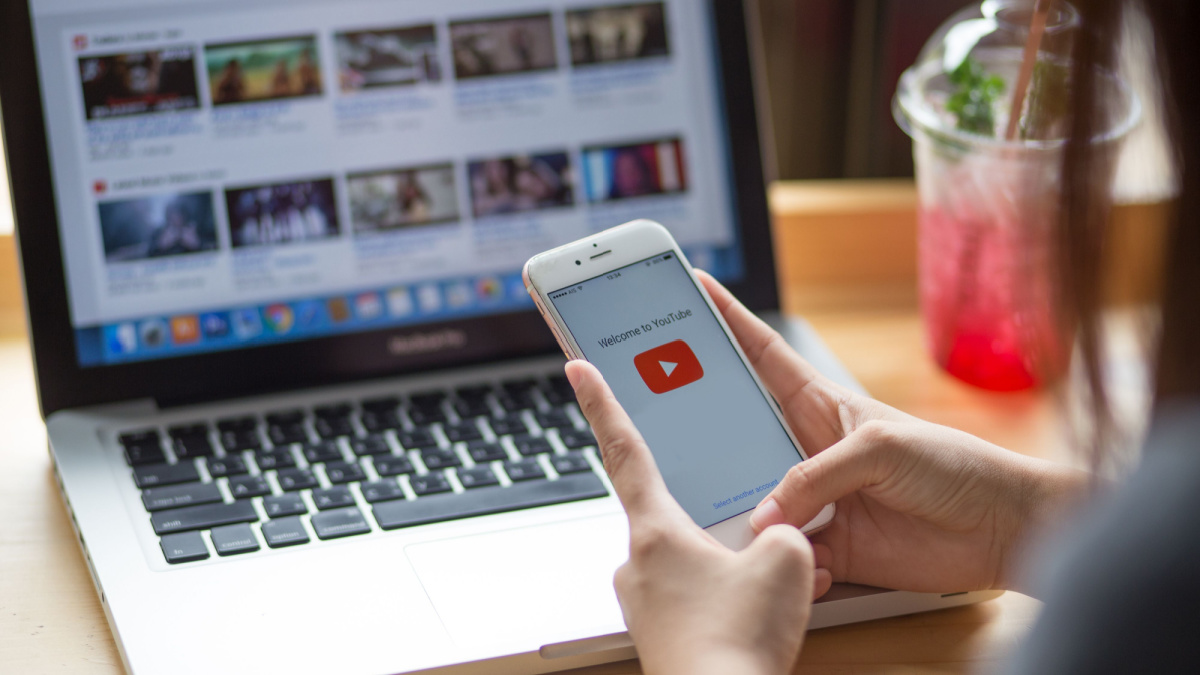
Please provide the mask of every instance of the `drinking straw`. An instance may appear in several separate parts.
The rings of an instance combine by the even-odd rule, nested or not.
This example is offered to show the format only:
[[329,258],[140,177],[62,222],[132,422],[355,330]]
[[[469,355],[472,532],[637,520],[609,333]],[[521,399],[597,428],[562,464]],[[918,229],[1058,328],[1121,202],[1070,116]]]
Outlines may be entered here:
[[1021,112],[1033,72],[1041,42],[1047,21],[1051,0],[1037,0],[1031,20],[1029,33],[1025,44],[1022,63],[1019,71],[1012,102],[1005,136],[1005,140],[1010,141],[1015,139],[1017,129]]

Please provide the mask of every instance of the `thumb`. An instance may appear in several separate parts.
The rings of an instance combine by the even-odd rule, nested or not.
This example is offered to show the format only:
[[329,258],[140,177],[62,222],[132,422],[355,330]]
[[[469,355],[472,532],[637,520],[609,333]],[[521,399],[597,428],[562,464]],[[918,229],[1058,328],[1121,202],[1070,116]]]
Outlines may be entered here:
[[879,482],[886,478],[893,453],[879,451],[894,445],[891,440],[892,430],[887,422],[870,422],[856,430],[831,447],[793,466],[780,483],[756,508],[750,519],[751,526],[758,533],[776,524],[788,523],[798,528],[815,518],[825,505]]

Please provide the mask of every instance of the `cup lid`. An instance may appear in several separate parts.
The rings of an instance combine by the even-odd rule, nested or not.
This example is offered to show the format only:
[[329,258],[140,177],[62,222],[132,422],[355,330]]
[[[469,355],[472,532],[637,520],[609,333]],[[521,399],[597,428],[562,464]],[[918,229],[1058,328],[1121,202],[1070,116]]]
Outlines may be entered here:
[[[1065,0],[1050,1],[1033,71],[1021,106],[1016,136],[1011,142],[1004,138],[1037,0],[986,0],[961,10],[941,25],[927,41],[914,64],[902,73],[893,102],[893,113],[898,123],[911,137],[919,132],[969,146],[989,146],[1054,149],[1064,144],[1069,127],[1072,42],[1081,25],[1079,13]],[[1096,72],[1101,81],[1101,100],[1112,107],[1111,124],[1096,140],[1110,140],[1124,136],[1140,117],[1140,105],[1135,94],[1115,72]]]

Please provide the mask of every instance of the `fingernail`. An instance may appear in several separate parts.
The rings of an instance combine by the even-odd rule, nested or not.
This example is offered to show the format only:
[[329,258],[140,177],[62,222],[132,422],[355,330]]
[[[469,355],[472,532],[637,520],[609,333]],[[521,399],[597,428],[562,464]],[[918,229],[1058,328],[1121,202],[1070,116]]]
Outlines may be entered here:
[[578,389],[579,383],[581,376],[580,369],[576,367],[568,367],[565,371],[566,376],[573,389]]
[[773,498],[768,498],[757,506],[750,518],[750,525],[756,532],[760,532],[770,526],[784,522],[784,516],[782,510]]

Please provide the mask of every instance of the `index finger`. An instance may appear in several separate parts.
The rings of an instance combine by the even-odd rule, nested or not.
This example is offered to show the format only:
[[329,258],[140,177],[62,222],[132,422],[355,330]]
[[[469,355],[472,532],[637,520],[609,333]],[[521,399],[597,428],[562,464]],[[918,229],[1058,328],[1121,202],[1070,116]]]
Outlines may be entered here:
[[850,393],[826,378],[793,349],[779,333],[747,308],[711,275],[697,269],[697,275],[729,326],[748,359],[768,390],[776,399],[805,450],[811,453],[820,451],[842,437],[844,432],[839,410],[840,402],[850,397]]
[[599,371],[589,362],[574,359],[566,365],[565,372],[575,391],[581,410],[590,423],[597,439],[606,471],[630,520],[631,526],[648,518],[672,518],[686,517],[681,508],[668,491],[652,455],[642,436],[613,394]]

